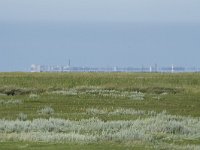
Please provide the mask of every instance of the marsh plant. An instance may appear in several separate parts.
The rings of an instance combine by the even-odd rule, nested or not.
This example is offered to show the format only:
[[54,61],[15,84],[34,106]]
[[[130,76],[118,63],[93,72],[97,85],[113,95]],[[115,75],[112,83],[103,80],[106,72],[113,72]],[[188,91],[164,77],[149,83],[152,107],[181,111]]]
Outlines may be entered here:
[[[6,149],[23,149],[19,146],[27,143],[32,146],[27,146],[27,149],[32,148],[32,149],[39,148],[41,142],[46,142],[47,148],[54,145],[60,149],[67,148],[61,144],[54,143],[63,143],[72,149],[83,146],[78,143],[93,143],[87,145],[83,149],[90,148],[98,145],[100,149],[113,149],[117,148],[126,149],[133,149],[182,150],[199,150],[200,136],[200,111],[199,107],[200,89],[200,73],[173,73],[175,74],[161,73],[73,73],[0,73],[0,147]],[[170,115],[165,112],[159,113],[162,109],[175,115]]]
[[108,111],[107,110],[92,108],[88,108],[87,110],[86,108],[86,113],[90,115],[103,115],[108,114]]
[[92,108],[88,108],[87,110],[86,108],[86,113],[92,115],[143,115],[151,113],[149,112],[148,112],[141,110],[130,109],[120,108],[108,111],[107,109],[102,109]]
[[22,141],[27,142],[27,141],[34,142],[42,141],[45,142],[64,143],[68,142],[79,143],[87,143],[96,142],[97,140],[98,139],[94,136],[90,135],[85,135],[73,132],[69,133],[63,133],[43,132],[23,132],[19,133],[9,133],[11,134],[4,133],[0,134],[0,141],[7,140],[9,140],[16,141],[17,138],[17,141]]
[[126,91],[122,91],[110,89],[104,89],[100,87],[90,86],[88,87],[81,87],[73,88],[65,90],[56,91],[50,92],[53,94],[72,95],[71,96],[81,95],[85,95],[100,96],[104,97],[121,98],[129,98],[135,100],[144,100],[145,94],[141,92],[134,91],[132,92]]
[[67,95],[71,96],[78,95],[78,91],[75,89],[71,89],[67,90],[64,90],[54,91],[50,93],[56,94]]
[[38,91],[36,89],[32,88],[19,87],[13,86],[3,86],[1,87],[0,88],[0,93],[5,94],[9,96],[22,95],[30,94],[32,92]]
[[[47,119],[34,119],[31,121],[12,120],[8,120],[0,119],[0,140],[9,140],[34,141],[57,142],[65,142],[69,141],[74,142],[82,142],[109,141],[116,141],[120,142],[137,141],[160,144],[163,143],[167,144],[170,141],[178,141],[186,139],[189,140],[196,140],[200,138],[200,118],[183,117],[165,114],[167,113],[165,112],[156,115],[143,118],[139,118],[135,120],[123,121],[124,120],[110,121],[103,121],[97,118],[84,119],[77,121],[68,120],[62,119],[51,118]],[[170,146],[170,144],[167,145]]]
[[30,99],[33,100],[38,100],[39,99],[39,95],[38,94],[34,94],[32,92],[29,96]]
[[52,115],[54,113],[54,109],[53,108],[49,106],[45,106],[45,107],[39,110],[38,111],[39,114],[46,115]]
[[23,103],[23,101],[18,99],[15,100],[13,99],[9,100],[0,100],[0,106],[3,105],[19,105]]
[[27,114],[21,113],[19,113],[17,119],[21,121],[26,121],[27,119]]
[[114,112],[109,112],[109,115],[142,115],[146,114],[146,112],[142,110],[128,109],[120,108],[113,111]]

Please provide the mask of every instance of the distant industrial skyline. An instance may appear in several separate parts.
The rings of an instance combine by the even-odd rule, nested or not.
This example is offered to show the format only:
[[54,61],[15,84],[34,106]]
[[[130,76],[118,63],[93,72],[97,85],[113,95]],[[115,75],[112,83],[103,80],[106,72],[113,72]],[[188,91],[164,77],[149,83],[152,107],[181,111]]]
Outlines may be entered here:
[[172,73],[189,72],[200,72],[200,67],[192,67],[174,66],[173,64],[170,66],[159,66],[156,64],[153,66],[146,66],[136,67],[132,66],[126,67],[110,66],[104,67],[78,66],[70,66],[70,60],[68,65],[40,65],[32,64],[30,68],[30,72],[69,72],[151,72],[160,72],[164,73],[164,72],[168,73]]
[[23,0],[0,0],[0,71],[29,71],[31,64],[67,65],[70,57],[74,66],[95,66],[99,67],[116,66],[123,67],[132,66],[137,67],[157,64],[160,66],[167,66],[171,64],[176,64],[177,66],[194,67],[200,66],[200,41],[200,0],[169,0],[165,1],[157,0],[103,0],[99,1],[89,0],[75,0],[71,1],[61,0],[31,0],[27,1]]

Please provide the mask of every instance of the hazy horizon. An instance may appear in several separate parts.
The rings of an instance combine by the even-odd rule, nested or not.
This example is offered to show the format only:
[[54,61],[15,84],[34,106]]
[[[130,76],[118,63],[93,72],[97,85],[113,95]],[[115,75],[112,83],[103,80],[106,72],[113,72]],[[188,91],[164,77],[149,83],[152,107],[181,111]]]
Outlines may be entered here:
[[95,66],[99,67],[114,66],[120,66],[124,67],[131,66],[136,67],[144,65],[145,66],[157,64],[160,66],[169,66],[173,64],[177,66],[193,66],[200,67],[200,41],[200,1],[194,0],[188,0],[184,1],[178,0],[161,1],[155,0],[123,0],[116,1],[112,0],[107,1],[103,0],[100,2],[89,0],[76,0],[72,2],[61,0],[33,0],[28,1],[22,0],[8,0],[0,2],[0,71],[29,71],[31,64],[58,65],[67,65],[70,58],[73,66]]

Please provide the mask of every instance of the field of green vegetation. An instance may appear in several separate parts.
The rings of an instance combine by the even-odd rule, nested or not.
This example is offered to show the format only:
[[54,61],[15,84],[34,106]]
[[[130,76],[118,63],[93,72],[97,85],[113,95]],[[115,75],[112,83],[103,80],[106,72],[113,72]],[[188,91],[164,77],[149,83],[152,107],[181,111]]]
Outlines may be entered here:
[[200,150],[200,73],[177,73],[171,74],[163,73],[0,73],[0,149],[32,150],[55,149],[139,149],[155,150],[153,149]]

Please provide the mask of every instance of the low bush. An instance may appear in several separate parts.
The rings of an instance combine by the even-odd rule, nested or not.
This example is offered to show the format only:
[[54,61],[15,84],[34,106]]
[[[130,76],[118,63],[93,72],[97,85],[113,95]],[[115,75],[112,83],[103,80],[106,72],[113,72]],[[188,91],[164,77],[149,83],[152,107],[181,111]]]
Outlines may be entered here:
[[[97,118],[93,118],[76,121],[52,118],[48,119],[34,119],[31,121],[15,120],[15,121],[0,119],[0,135],[4,133],[6,135],[0,139],[12,138],[18,140],[17,136],[24,135],[26,134],[30,136],[25,136],[22,141],[30,141],[34,139],[34,141],[64,142],[67,138],[74,142],[81,141],[89,142],[97,140],[100,141],[118,141],[122,142],[133,141],[138,141],[158,143],[170,140],[177,140],[190,139],[192,140],[200,138],[200,119],[198,118],[182,117],[169,115],[164,112],[154,116],[150,116],[146,118],[142,118],[134,120],[124,121],[120,120],[116,121],[103,121]],[[36,132],[41,134],[37,134],[36,138]]]
[[39,114],[46,115],[52,115],[54,113],[54,109],[49,106],[45,106],[45,107],[39,110],[38,111]]
[[21,121],[26,121],[27,119],[27,114],[21,113],[20,112],[17,118],[18,119]]
[[18,99],[14,100],[12,99],[10,100],[0,100],[0,106],[7,105],[19,105],[23,103],[23,101]]

